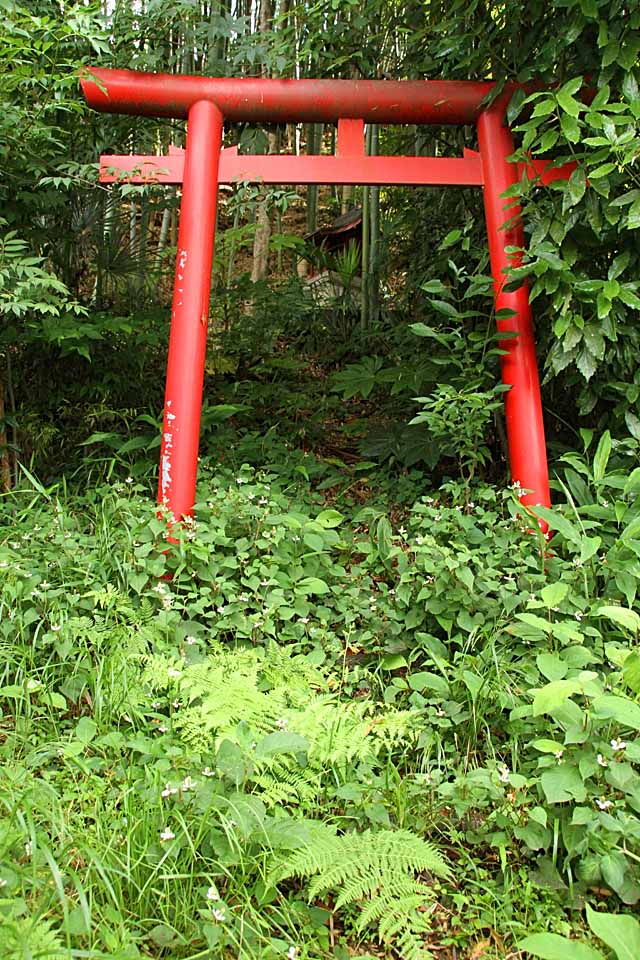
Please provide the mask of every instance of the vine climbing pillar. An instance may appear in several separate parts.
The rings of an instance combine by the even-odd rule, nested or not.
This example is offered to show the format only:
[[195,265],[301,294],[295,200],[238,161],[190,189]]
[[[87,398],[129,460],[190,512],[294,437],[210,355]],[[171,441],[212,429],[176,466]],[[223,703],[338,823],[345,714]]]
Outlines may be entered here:
[[177,521],[192,513],[195,495],[208,317],[217,204],[219,159],[222,141],[223,116],[219,108],[209,100],[199,100],[189,108],[186,146],[169,345],[158,497]]
[[519,205],[501,196],[519,180],[518,165],[507,160],[514,152],[513,136],[503,123],[504,109],[496,105],[481,113],[478,119],[478,134],[484,181],[484,199],[498,332],[510,335],[499,343],[505,352],[501,359],[502,381],[511,388],[505,395],[506,425],[512,480],[525,491],[520,498],[524,504],[550,506],[550,495],[543,418],[532,318],[526,284],[513,291],[505,289],[508,279],[506,271],[521,264],[521,255],[518,251],[525,245]]

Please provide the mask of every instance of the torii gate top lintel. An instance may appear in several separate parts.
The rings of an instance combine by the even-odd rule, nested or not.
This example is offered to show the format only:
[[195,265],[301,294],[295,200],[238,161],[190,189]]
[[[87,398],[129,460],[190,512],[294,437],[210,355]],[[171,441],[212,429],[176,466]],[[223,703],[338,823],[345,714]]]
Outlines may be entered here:
[[[87,68],[81,77],[82,89],[89,105],[94,109],[105,112],[185,119],[194,103],[204,100],[214,103],[227,121],[260,123],[315,122],[334,123],[343,118],[358,118],[370,123],[391,124],[475,124],[496,85],[494,81],[386,80],[335,80],[248,78],[225,78],[141,73],[134,71],[103,68]],[[502,110],[519,84],[506,85],[494,106]]]
[[[550,498],[544,429],[531,313],[527,288],[504,289],[508,269],[520,265],[524,238],[518,205],[503,196],[521,177],[523,166],[510,162],[515,145],[504,119],[507,104],[518,84],[506,85],[487,107],[495,83],[488,81],[286,80],[262,78],[214,78],[143,73],[87,67],[80,80],[89,106],[103,112],[188,119],[186,151],[171,151],[167,157],[102,156],[101,181],[119,180],[182,184],[181,207],[169,350],[158,497],[176,519],[190,514],[194,505],[218,184],[246,179],[268,183],[450,184],[482,186],[483,191],[498,331],[510,335],[502,340],[501,379],[510,388],[505,394],[505,416],[512,478],[521,489],[523,503],[550,506]],[[221,148],[224,120],[262,124],[292,122],[338,123],[336,156],[238,156],[237,150]],[[383,124],[477,124],[479,152],[466,151],[462,158],[364,156],[364,122]],[[524,169],[546,182],[568,175],[573,167],[545,170],[545,164],[533,162]]]

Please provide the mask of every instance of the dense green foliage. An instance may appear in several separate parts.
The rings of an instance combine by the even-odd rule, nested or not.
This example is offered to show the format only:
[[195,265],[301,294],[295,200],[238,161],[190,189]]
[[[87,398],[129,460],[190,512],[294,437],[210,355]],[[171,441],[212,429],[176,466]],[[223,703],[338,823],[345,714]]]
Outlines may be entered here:
[[[640,704],[640,384],[638,369],[639,88],[640,10],[616,0],[400,2],[154,2],[68,5],[0,0],[0,954],[4,960],[263,958],[429,957],[632,960],[640,946]],[[159,152],[184,141],[183,124],[90,114],[79,95],[77,72],[89,63],[212,75],[514,79],[548,84],[514,96],[508,111],[519,155],[578,162],[571,179],[545,188],[525,179],[514,191],[523,206],[529,246],[512,283],[528,280],[534,301],[556,505],[541,513],[555,535],[549,545],[509,482],[481,196],[472,190],[295,191],[244,187],[221,193],[198,497],[194,519],[172,545],[153,501],[178,196],[171,187],[98,184],[99,152]],[[369,129],[370,151],[452,155],[475,145],[471,129]],[[300,236],[350,204],[362,203],[369,244],[327,259]],[[333,130],[301,127],[264,131],[237,125],[224,134],[244,150],[332,148]],[[295,269],[299,257],[333,271],[341,289],[315,300]],[[271,230],[267,276],[250,281],[264,220]]]

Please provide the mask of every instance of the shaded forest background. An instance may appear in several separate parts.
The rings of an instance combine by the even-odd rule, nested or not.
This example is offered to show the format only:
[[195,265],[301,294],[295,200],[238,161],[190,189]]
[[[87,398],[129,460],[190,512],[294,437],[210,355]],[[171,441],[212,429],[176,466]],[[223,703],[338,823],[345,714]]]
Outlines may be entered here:
[[[160,152],[185,141],[183,123],[92,114],[78,93],[77,70],[83,64],[227,76],[542,80],[554,91],[513,99],[509,114],[521,150],[553,160],[579,160],[570,182],[541,189],[525,181],[520,190],[530,244],[516,283],[527,278],[532,288],[551,454],[577,442],[577,426],[610,428],[618,438],[639,437],[637,229],[640,224],[638,182],[638,11],[619,2],[453,3],[296,4],[264,0],[260,3],[112,3],[108,7],[4,4],[0,56],[9,67],[0,78],[1,115],[0,384],[4,488],[16,481],[18,459],[46,477],[107,452],[143,472],[161,409],[163,372],[179,199],[175,188],[98,185],[96,160],[101,152]],[[505,475],[504,430],[494,392],[497,370],[481,191],[465,189],[262,189],[246,187],[222,192],[214,282],[205,415],[205,452],[212,424],[233,415],[237,429],[275,427],[296,447],[312,446],[341,461],[362,460],[470,477],[476,470]],[[301,262],[319,257],[303,236],[355,206],[363,209],[364,251],[351,249],[314,267],[342,276],[337,296],[314,298],[299,275]],[[371,128],[366,132],[369,152],[456,155],[474,143],[475,130],[460,128]],[[331,151],[336,130],[315,125],[262,129],[231,125],[224,139],[246,151]],[[315,382],[314,411],[293,409],[289,387]],[[589,108],[575,98],[586,75],[597,92]]]

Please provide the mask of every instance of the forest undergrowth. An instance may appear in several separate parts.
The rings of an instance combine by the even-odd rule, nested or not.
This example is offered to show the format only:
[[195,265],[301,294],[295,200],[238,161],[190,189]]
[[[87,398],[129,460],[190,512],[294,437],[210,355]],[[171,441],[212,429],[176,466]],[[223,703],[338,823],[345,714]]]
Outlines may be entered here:
[[428,496],[423,474],[405,470],[402,485],[379,469],[369,474],[366,497],[355,466],[340,468],[271,434],[239,433],[227,418],[202,465],[195,516],[171,547],[164,518],[157,517],[146,476],[129,476],[114,462],[81,491],[61,481],[45,486],[24,469],[20,487],[3,498],[0,525],[2,684],[0,819],[1,939],[4,958],[310,958],[364,956],[408,958],[635,957],[640,928],[631,913],[640,896],[640,660],[636,598],[640,520],[636,442],[584,435],[586,450],[557,462],[555,476],[566,506],[543,512],[555,532],[548,544],[512,488],[448,480]]

